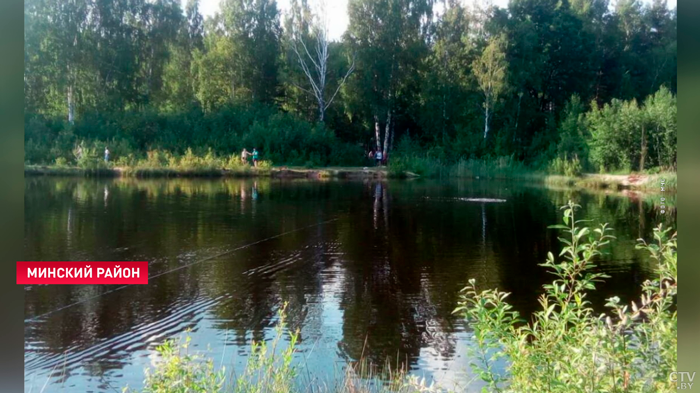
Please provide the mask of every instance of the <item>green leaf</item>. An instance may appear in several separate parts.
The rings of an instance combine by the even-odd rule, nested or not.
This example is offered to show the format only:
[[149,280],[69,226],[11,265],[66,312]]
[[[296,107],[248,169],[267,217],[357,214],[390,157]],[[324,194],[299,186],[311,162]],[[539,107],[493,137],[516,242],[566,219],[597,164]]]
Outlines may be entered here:
[[589,233],[589,229],[586,227],[585,227],[581,229],[576,236],[577,239],[579,239],[583,236]]

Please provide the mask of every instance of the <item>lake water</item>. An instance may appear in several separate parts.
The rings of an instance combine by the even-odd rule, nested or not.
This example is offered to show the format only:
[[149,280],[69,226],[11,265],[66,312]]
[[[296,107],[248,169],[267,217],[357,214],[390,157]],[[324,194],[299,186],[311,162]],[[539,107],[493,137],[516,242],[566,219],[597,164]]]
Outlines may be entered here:
[[382,365],[388,358],[407,367],[416,374],[468,392],[476,388],[463,386],[469,378],[467,345],[470,327],[454,314],[459,290],[473,277],[481,288],[495,287],[512,293],[509,301],[525,316],[536,308],[542,284],[553,279],[540,265],[548,251],[559,251],[558,233],[546,226],[562,222],[559,207],[571,199],[583,206],[578,217],[610,223],[618,238],[598,265],[611,276],[590,298],[601,311],[606,298],[618,294],[625,302],[639,295],[639,286],[653,272],[653,264],[634,246],[638,237],[650,238],[654,225],[674,219],[640,198],[552,190],[515,183],[490,181],[371,181],[191,180],[81,179],[28,177],[25,190],[25,261],[149,261],[150,280],[147,286],[27,286],[25,297],[25,391],[121,392],[122,386],[141,388],[145,370],[156,360],[154,347],[191,329],[192,347],[214,359],[215,365],[240,370],[249,352],[249,341],[272,338],[278,308],[287,301],[289,325],[302,331],[297,357],[305,373],[329,381],[342,374],[344,364],[362,358]]

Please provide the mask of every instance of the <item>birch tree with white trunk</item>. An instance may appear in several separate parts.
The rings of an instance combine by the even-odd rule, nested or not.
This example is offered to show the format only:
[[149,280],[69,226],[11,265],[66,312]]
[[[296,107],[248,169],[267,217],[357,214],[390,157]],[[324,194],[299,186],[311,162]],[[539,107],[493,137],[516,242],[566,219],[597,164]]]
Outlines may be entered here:
[[317,12],[310,15],[311,21],[304,21],[303,18],[308,18],[304,9],[305,3],[300,7],[297,0],[292,0],[291,15],[292,20],[290,24],[291,46],[297,61],[308,81],[308,88],[296,85],[295,87],[313,96],[318,106],[319,121],[323,122],[325,118],[325,113],[332,103],[342,87],[355,69],[355,57],[351,59],[349,67],[342,77],[338,78],[334,90],[330,89],[328,64],[330,55],[329,49],[330,43],[328,36],[328,21],[324,1],[319,2]]
[[475,60],[472,66],[473,73],[477,81],[478,86],[483,95],[484,100],[482,105],[484,113],[484,139],[486,139],[488,134],[490,121],[494,106],[506,88],[506,82],[507,63],[505,57],[505,41],[502,35],[491,39],[489,43],[482,53],[480,57]]

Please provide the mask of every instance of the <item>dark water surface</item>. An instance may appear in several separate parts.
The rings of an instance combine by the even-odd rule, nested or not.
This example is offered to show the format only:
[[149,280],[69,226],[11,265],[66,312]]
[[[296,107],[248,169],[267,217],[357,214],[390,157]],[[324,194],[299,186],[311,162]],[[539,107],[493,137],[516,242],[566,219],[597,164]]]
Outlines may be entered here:
[[[617,295],[626,301],[638,295],[638,287],[651,273],[654,265],[634,247],[637,237],[650,238],[652,227],[671,217],[660,215],[657,207],[632,198],[549,190],[512,183],[481,181],[322,182],[267,180],[168,180],[27,178],[25,192],[25,260],[149,261],[150,284],[119,289],[108,286],[32,286],[26,288],[25,357],[25,391],[121,392],[122,386],[141,387],[145,369],[155,362],[154,346],[191,328],[192,346],[215,359],[215,365],[240,370],[249,352],[249,341],[272,338],[278,307],[287,300],[290,326],[301,329],[300,349],[296,355],[308,372],[329,380],[341,374],[344,363],[363,357],[381,364],[389,357],[407,365],[415,373],[449,386],[470,380],[466,347],[470,327],[451,313],[457,304],[459,290],[473,277],[482,288],[495,287],[511,292],[510,302],[525,315],[536,308],[541,285],[552,278],[539,266],[548,251],[560,250],[557,233],[546,226],[560,222],[559,207],[571,198],[583,206],[579,217],[612,224],[618,239],[599,266],[612,276],[591,299],[600,309],[606,297]],[[469,198],[488,198],[501,200],[485,202]]]

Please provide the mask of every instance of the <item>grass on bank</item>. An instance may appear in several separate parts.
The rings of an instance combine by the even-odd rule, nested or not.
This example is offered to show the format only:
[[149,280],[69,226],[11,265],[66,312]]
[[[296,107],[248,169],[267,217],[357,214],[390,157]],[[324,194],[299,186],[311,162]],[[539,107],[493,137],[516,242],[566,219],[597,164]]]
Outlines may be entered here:
[[651,174],[639,174],[635,173],[622,175],[602,174],[584,174],[580,176],[548,175],[544,177],[545,184],[551,186],[561,186],[591,189],[608,189],[612,190],[629,189],[633,189],[641,191],[658,192],[662,192],[662,184],[663,186],[663,191],[677,190],[677,172],[663,172]]
[[[596,271],[594,261],[614,238],[606,223],[594,229],[580,225],[587,220],[575,220],[576,205],[571,202],[563,208],[563,225],[552,226],[568,235],[560,239],[564,246],[556,258],[551,252],[543,264],[555,277],[538,299],[541,306],[528,323],[504,300],[510,295],[493,288],[478,292],[473,279],[463,291],[456,312],[466,319],[473,332],[470,349],[473,370],[486,385],[481,391],[522,393],[557,392],[671,392],[677,388],[668,377],[677,364],[677,314],[675,308],[677,292],[677,235],[659,226],[654,231],[654,242],[649,244],[640,238],[638,248],[646,250],[657,263],[656,277],[643,283],[641,299],[624,306],[616,296],[608,300],[609,313],[597,314],[587,299],[588,292],[607,276]],[[314,379],[293,360],[299,332],[286,329],[284,306],[280,311],[275,336],[270,342],[254,342],[244,371],[237,375],[223,367],[215,369],[213,360],[202,355],[188,353],[189,339],[179,343],[170,340],[157,348],[159,360],[153,368],[147,370],[142,393],[232,392],[237,393],[291,393],[304,391],[350,393],[391,392],[410,393],[447,392],[438,386],[430,385],[401,369],[377,374],[375,368],[363,361],[347,365],[341,376],[331,383],[323,383]],[[136,392],[127,388],[123,392]]]
[[545,174],[533,170],[509,156],[505,157],[478,159],[461,159],[453,164],[446,164],[440,161],[426,156],[416,155],[392,157],[388,166],[389,174],[395,177],[399,177],[406,172],[414,173],[423,177],[432,178],[477,178],[482,179],[543,178]]
[[164,177],[219,177],[223,176],[238,177],[264,177],[273,175],[273,172],[282,177],[314,177],[319,179],[363,177],[385,177],[387,168],[370,166],[354,167],[328,167],[318,168],[312,165],[298,166],[279,166],[274,168],[270,160],[259,160],[257,167],[253,166],[250,160],[243,162],[238,154],[234,154],[226,156],[217,154],[210,149],[204,154],[198,155],[188,148],[181,156],[165,150],[149,150],[144,157],[138,158],[132,154],[112,158],[108,161],[98,154],[97,149],[82,147],[82,151],[75,150],[73,160],[69,161],[64,157],[58,157],[53,165],[33,165],[25,162],[25,173],[32,175],[91,176]]
[[71,164],[63,157],[57,158],[55,164],[47,167],[30,165],[25,167],[25,171],[32,173],[44,173],[58,175],[73,175],[106,176],[120,174],[128,176],[143,177],[200,176],[221,176],[225,174],[232,176],[266,176],[270,174],[272,166],[270,161],[262,160],[258,162],[258,166],[254,167],[249,163],[242,162],[239,155],[221,156],[215,154],[211,149],[204,155],[196,155],[191,149],[187,149],[184,155],[176,155],[164,150],[149,150],[144,158],[138,159],[132,154],[120,157],[112,161],[106,161],[97,153],[96,149],[85,148],[80,153],[74,152],[75,160]]
[[446,164],[438,160],[430,158],[424,155],[407,155],[393,157],[389,165],[389,174],[394,177],[400,177],[406,173],[415,173],[423,177],[432,178],[506,179],[514,179],[541,182],[551,186],[561,186],[594,189],[610,189],[614,190],[629,189],[660,192],[663,179],[665,190],[677,190],[677,172],[670,171],[664,172],[656,168],[640,173],[631,172],[616,174],[600,173],[602,174],[584,173],[581,164],[577,158],[571,159],[554,158],[544,169],[534,168],[526,165],[510,156],[493,158],[475,159],[462,159],[452,164]]

